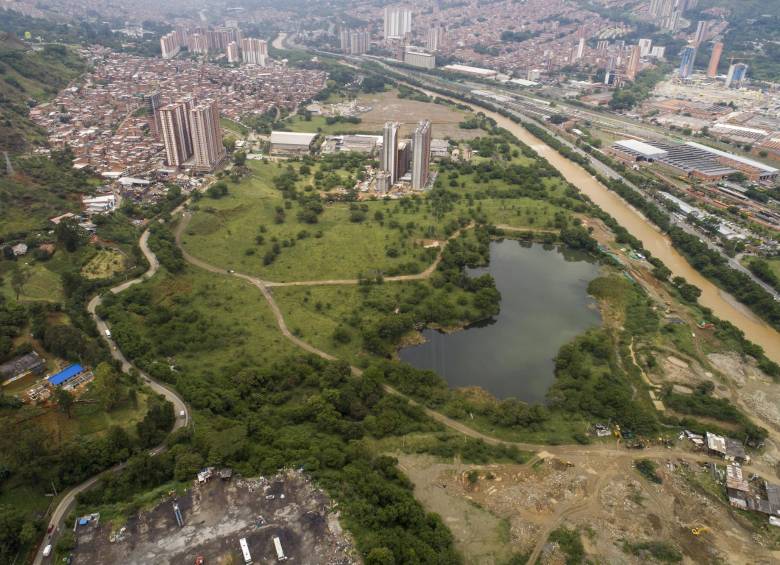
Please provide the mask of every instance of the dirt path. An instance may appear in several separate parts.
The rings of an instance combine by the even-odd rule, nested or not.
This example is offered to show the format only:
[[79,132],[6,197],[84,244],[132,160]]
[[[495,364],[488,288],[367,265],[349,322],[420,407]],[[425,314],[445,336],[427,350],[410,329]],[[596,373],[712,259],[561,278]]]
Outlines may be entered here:
[[[175,234],[177,244],[182,251],[184,258],[193,265],[213,273],[241,278],[259,289],[270,307],[280,331],[289,340],[303,350],[328,360],[337,360],[336,357],[314,346],[292,334],[286,324],[284,316],[274,298],[268,282],[256,277],[223,269],[212,265],[187,253],[181,246],[181,235],[188,222],[190,214],[186,210]],[[667,458],[672,456],[692,462],[713,461],[713,458],[705,454],[691,453],[675,449],[656,447],[631,452],[618,445],[605,444],[582,446],[575,445],[565,446],[553,446],[545,447],[546,451],[554,456],[565,459],[570,455],[583,455],[592,454],[611,458],[627,458],[631,460],[642,458]],[[482,440],[491,445],[503,444],[516,447],[524,451],[537,452],[542,446],[538,444],[503,440],[480,432],[462,423],[423,405],[389,385],[384,384],[384,391],[405,398],[410,404],[421,407],[429,417],[447,427],[469,437]],[[745,467],[771,477],[772,472],[757,463]],[[351,366],[353,375],[359,376],[363,374],[363,369]],[[410,275],[416,278],[420,275]]]

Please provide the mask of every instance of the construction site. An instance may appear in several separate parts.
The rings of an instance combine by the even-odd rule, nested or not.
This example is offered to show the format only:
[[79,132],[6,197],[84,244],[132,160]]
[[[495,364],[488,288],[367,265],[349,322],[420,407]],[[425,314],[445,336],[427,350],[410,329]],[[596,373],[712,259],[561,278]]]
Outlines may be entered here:
[[121,526],[97,519],[93,516],[77,519],[75,525],[76,545],[72,563],[175,564],[192,564],[267,563],[288,560],[295,562],[343,565],[358,562],[352,541],[340,526],[338,514],[333,511],[331,500],[300,471],[285,471],[274,476],[249,479],[234,476],[229,472],[204,469],[183,496],[168,495],[152,509],[140,512]]

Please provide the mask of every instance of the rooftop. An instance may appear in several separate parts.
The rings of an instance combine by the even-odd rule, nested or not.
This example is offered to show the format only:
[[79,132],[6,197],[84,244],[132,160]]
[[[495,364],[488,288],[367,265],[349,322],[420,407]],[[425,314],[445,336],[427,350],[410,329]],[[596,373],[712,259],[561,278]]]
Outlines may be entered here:
[[615,145],[624,149],[628,149],[645,157],[654,157],[666,154],[668,152],[641,141],[629,139],[615,141]]
[[270,140],[272,144],[295,145],[309,145],[317,135],[316,133],[301,133],[281,131],[272,131]]
[[48,380],[51,385],[58,386],[66,382],[75,376],[79,374],[85,370],[80,364],[74,364],[53,375],[48,378]]

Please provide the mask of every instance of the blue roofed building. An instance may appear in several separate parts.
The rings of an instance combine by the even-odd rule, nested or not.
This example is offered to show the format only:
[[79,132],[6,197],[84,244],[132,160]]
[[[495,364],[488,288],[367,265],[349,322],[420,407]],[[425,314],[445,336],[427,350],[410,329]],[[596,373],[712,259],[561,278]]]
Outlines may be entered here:
[[52,386],[61,386],[65,388],[74,388],[91,380],[93,376],[91,372],[87,370],[79,364],[74,364],[69,366],[57,373],[48,377],[48,383]]

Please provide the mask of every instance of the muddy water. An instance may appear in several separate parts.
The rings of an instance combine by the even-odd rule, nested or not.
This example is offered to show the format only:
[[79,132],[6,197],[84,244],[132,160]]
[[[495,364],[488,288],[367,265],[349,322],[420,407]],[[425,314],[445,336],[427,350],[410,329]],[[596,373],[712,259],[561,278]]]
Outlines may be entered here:
[[[716,316],[730,322],[742,330],[747,338],[763,347],[768,357],[780,363],[780,334],[727,293],[723,291],[691,267],[684,257],[673,248],[670,240],[653,224],[616,194],[610,191],[579,166],[564,157],[519,125],[499,114],[480,108],[480,110],[548,160],[567,180],[585,194],[602,209],[613,217],[634,236],[656,257],[662,260],[675,276],[681,276],[702,290],[699,302],[713,311]],[[429,91],[430,95],[441,96]]]

